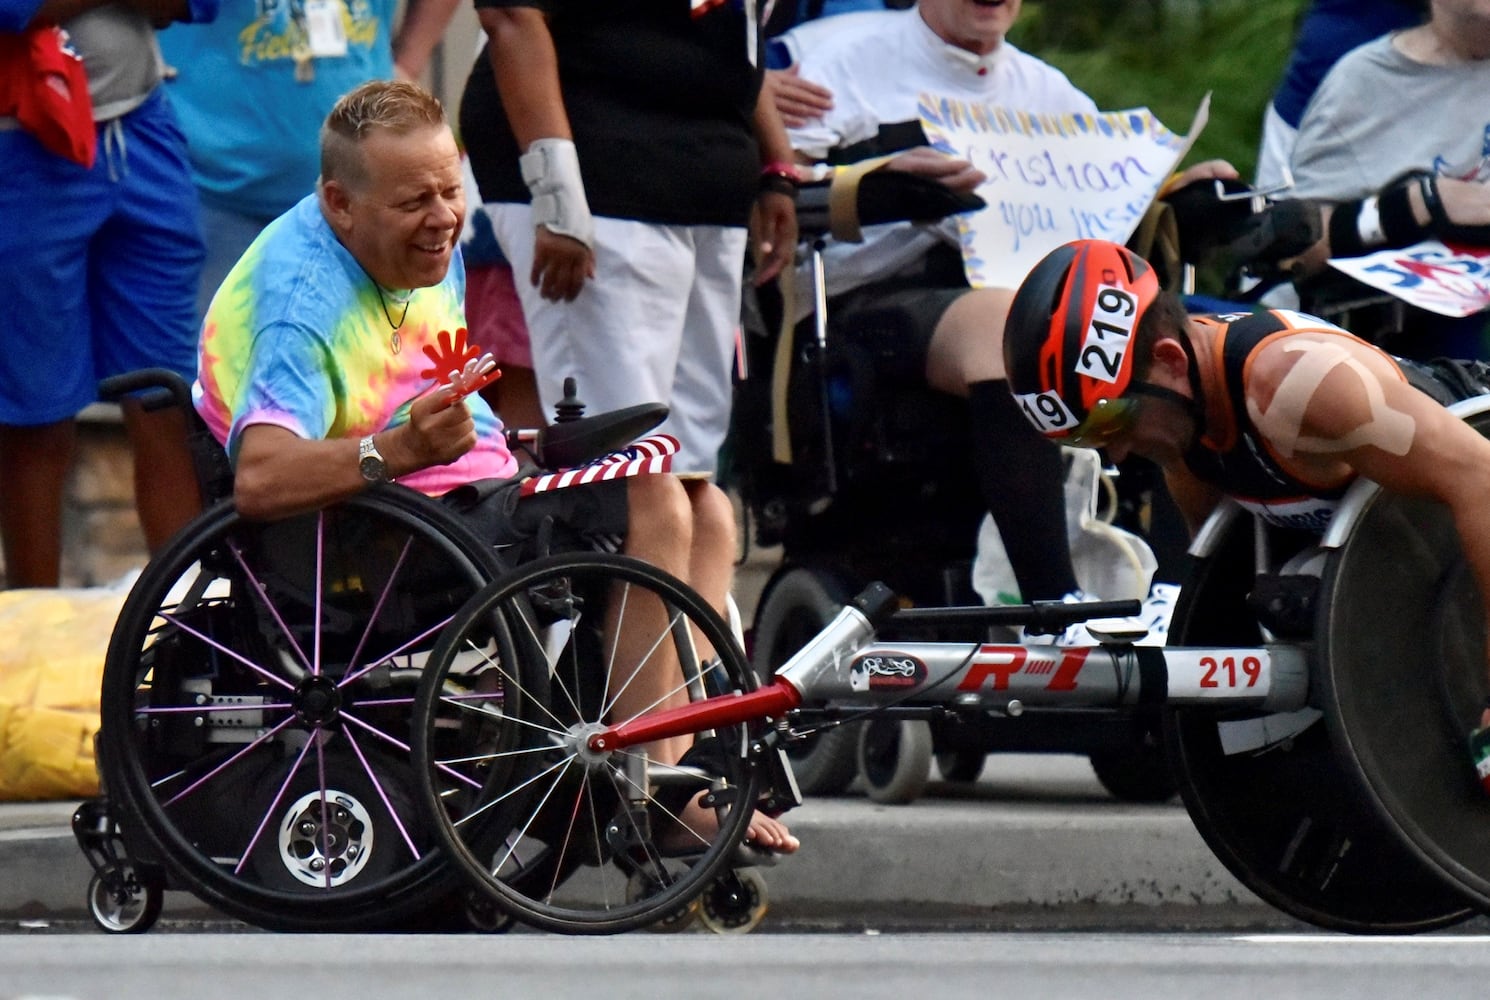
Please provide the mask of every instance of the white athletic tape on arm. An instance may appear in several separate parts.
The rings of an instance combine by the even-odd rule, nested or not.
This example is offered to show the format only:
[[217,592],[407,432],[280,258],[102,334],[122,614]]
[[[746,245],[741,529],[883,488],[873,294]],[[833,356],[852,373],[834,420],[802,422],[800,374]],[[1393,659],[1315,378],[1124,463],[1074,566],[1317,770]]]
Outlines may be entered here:
[[544,226],[554,233],[571,237],[594,249],[594,225],[585,195],[575,146],[572,140],[560,138],[542,138],[534,141],[519,159],[521,175],[532,196],[532,211],[534,224]]

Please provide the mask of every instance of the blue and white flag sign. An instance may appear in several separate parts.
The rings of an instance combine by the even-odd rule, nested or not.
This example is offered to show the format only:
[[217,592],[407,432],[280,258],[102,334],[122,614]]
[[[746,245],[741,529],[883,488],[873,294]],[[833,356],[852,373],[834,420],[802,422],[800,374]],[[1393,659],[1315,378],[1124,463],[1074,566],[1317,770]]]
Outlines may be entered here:
[[1053,248],[1075,239],[1097,238],[1123,243],[1131,236],[1157,192],[1189,150],[1208,118],[1209,94],[1201,101],[1187,135],[1171,133],[1147,108],[1098,113],[1031,113],[979,102],[967,102],[922,94],[918,105],[922,124],[931,146],[969,161],[987,177],[976,191],[988,204],[985,209],[956,217],[968,280],[975,287],[1016,287],[1034,264]]

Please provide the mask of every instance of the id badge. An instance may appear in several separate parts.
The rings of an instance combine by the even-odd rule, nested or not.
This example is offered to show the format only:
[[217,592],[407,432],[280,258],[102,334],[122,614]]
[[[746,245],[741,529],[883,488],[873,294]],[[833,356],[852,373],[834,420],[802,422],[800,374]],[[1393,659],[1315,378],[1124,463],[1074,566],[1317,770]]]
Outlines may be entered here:
[[304,7],[307,36],[311,55],[316,58],[345,57],[348,51],[348,42],[343,19],[345,8],[343,0],[306,0]]

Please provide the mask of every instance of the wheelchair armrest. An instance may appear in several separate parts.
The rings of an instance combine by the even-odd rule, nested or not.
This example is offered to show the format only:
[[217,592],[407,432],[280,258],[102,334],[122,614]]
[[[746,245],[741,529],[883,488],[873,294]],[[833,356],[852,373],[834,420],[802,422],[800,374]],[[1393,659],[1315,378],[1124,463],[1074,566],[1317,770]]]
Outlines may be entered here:
[[185,379],[175,371],[163,368],[146,368],[123,373],[103,379],[98,385],[99,399],[115,403],[125,396],[137,392],[146,392],[141,397],[141,406],[148,411],[158,410],[173,405],[178,406],[188,413],[192,411],[190,388]]
[[[986,206],[985,200],[973,193],[956,192],[933,179],[896,170],[877,169],[863,175],[859,180],[855,199],[859,225],[869,225],[892,222],[934,222],[951,215],[977,210]],[[811,240],[823,237],[833,230],[829,210],[831,182],[823,181],[803,185],[799,190],[797,213],[799,233],[803,239]]]
[[584,464],[627,445],[658,425],[668,416],[669,408],[661,403],[645,403],[553,424],[539,430],[528,447],[537,463],[546,469],[562,469]]

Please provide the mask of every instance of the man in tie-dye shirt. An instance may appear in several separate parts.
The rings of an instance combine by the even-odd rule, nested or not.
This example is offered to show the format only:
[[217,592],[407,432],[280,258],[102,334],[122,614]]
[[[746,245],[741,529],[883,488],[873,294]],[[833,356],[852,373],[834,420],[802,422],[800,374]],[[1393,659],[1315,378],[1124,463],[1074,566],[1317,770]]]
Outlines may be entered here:
[[[241,514],[263,520],[288,516],[344,500],[378,481],[392,479],[432,495],[466,495],[468,483],[498,484],[470,515],[494,542],[518,542],[549,514],[578,534],[624,534],[623,550],[681,578],[722,611],[730,585],[735,544],[733,512],[727,497],[712,483],[657,474],[585,485],[519,498],[499,420],[478,394],[462,398],[447,386],[437,386],[424,350],[463,327],[464,274],[457,247],[465,210],[459,151],[438,100],[411,83],[374,81],[345,94],[330,114],[321,133],[322,172],[317,191],[270,225],[235,266],[212,301],[204,324],[194,398],[199,412],[226,447],[234,467],[234,497]],[[637,651],[637,673],[614,696],[614,715],[621,718],[687,701],[678,665]],[[790,851],[797,845],[782,823],[757,813],[748,834],[759,846]],[[690,742],[682,738],[648,747],[655,760],[676,763]],[[694,801],[681,812],[684,822],[709,823],[713,814]]]

